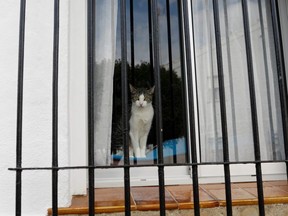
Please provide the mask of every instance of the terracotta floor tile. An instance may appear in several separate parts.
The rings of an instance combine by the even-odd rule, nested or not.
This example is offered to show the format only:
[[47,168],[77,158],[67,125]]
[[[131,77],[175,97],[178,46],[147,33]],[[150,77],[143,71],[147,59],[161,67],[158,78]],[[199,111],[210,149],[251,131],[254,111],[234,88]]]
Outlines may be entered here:
[[[257,183],[255,182],[248,182],[244,183],[236,183],[232,184],[235,185],[240,188],[257,188]],[[263,182],[263,186],[272,186],[268,183],[270,182]]]
[[[100,213],[123,212],[125,204],[124,197],[124,188],[104,188],[98,189],[95,189],[95,212]],[[131,210],[159,210],[159,190],[157,186],[152,187],[131,187]],[[189,209],[193,208],[193,189],[191,185],[180,185],[176,186],[166,186],[165,192],[166,209]],[[217,207],[226,205],[225,196],[225,184],[205,184],[199,186],[200,204],[201,208]],[[234,183],[231,185],[232,193],[232,205],[253,205],[257,204],[257,186],[256,182],[251,182],[247,183]],[[265,204],[288,203],[288,181],[270,181],[268,182],[263,182]],[[59,208],[58,215],[73,214],[88,214],[88,196],[78,195],[80,196],[73,196],[72,203],[70,207]],[[51,215],[53,209],[49,208],[48,211],[48,215]]]
[[[193,204],[193,193],[192,186],[190,185],[179,185],[175,186],[167,186],[166,188],[171,194],[178,203],[179,209],[190,209],[194,207]],[[199,192],[200,206],[203,208],[215,207],[218,206],[218,202],[216,201],[204,191],[200,188],[199,187]]]
[[[232,184],[231,186],[232,204],[235,205],[249,205],[257,203],[257,197],[256,197],[248,192],[240,188],[236,185]],[[225,206],[226,204],[226,197],[225,186],[226,185],[222,184],[214,185],[201,185],[205,191],[217,200],[219,201],[219,205],[221,206]]]
[[[124,211],[125,207],[124,194],[124,189],[122,188],[110,188],[108,189],[103,188],[99,189],[95,189],[95,209],[97,213],[111,212],[115,212]],[[80,210],[84,212],[85,212],[85,209],[88,213],[88,196],[74,196],[72,200],[71,208],[81,208],[77,210]],[[131,197],[131,209],[133,210],[137,209],[134,201]]]
[[[204,189],[206,190],[215,189],[225,189],[225,184],[201,184],[203,185],[199,185]],[[238,188],[238,186],[233,184],[231,184],[231,188]]]
[[236,189],[232,189],[232,199],[234,200],[238,200],[257,199],[257,197],[240,188]]
[[[234,189],[232,187],[231,193],[232,191],[232,199],[235,200],[255,199],[257,198],[246,191],[240,188]],[[222,201],[226,199],[226,196],[225,189],[217,189],[213,190],[208,190],[208,193],[211,193],[217,200],[221,200]]]
[[288,186],[288,181],[286,180],[282,180],[280,181],[268,181],[267,184],[275,186]]
[[87,207],[88,205],[88,200],[87,196],[81,195],[76,195],[78,196],[73,196],[72,203],[71,202],[71,207],[75,208],[80,207]]
[[287,193],[287,197],[288,195],[288,185],[280,185],[276,187],[279,188]]
[[[280,203],[287,203],[288,201],[288,188],[287,181],[275,181],[271,182],[263,182],[264,198],[264,200],[266,204]],[[237,184],[238,186],[257,197],[258,196],[257,191],[257,183],[255,182],[253,183],[241,183]],[[275,186],[278,185],[280,186]]]
[[[131,193],[134,200],[135,201],[137,210],[156,210],[160,209],[159,200],[159,191],[158,187],[132,187],[131,189]],[[167,190],[165,194],[166,209],[177,209],[178,207],[177,203]]]
[[[125,207],[125,201],[124,192],[124,188],[100,188],[95,190],[95,205],[96,209],[101,210],[104,208],[106,209],[113,208],[114,210],[118,209],[120,211],[124,211]],[[132,197],[131,198],[131,207],[132,209],[136,209],[136,206],[134,201]]]
[[187,185],[182,185],[180,186],[167,186],[166,188],[178,203],[181,202],[181,203],[188,202],[193,202],[193,196],[192,187]]
[[[264,196],[265,198],[278,197],[287,197],[288,195],[288,193],[284,191],[279,188],[275,187],[264,186],[263,188],[264,190]],[[242,188],[244,189],[255,196],[257,196],[257,188]]]

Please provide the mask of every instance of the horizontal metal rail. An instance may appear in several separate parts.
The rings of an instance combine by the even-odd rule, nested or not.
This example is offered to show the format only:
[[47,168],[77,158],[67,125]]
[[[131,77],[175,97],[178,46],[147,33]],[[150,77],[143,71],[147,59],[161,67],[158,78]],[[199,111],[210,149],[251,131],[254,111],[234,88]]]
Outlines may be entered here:
[[45,167],[32,167],[12,168],[7,169],[11,171],[24,170],[48,170],[57,169],[61,170],[78,169],[87,169],[91,168],[98,169],[112,169],[119,168],[132,167],[130,168],[139,167],[156,167],[160,166],[164,167],[179,166],[199,166],[220,165],[231,164],[229,165],[238,164],[255,164],[280,163],[284,163],[288,162],[288,160],[280,160],[276,161],[270,160],[266,160],[268,161],[254,161],[230,162],[211,162],[187,163],[167,164],[149,164],[143,165],[139,164],[135,165],[134,164],[128,165],[121,165],[101,166],[75,166]]

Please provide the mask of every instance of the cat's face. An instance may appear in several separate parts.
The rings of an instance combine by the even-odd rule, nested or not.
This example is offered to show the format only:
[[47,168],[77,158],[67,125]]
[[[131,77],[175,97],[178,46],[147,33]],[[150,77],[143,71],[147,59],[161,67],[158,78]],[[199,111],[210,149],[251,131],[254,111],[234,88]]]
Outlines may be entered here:
[[149,89],[141,88],[134,88],[130,83],[131,98],[133,103],[138,107],[143,107],[143,108],[147,106],[147,105],[152,103],[152,101],[154,90],[155,85],[153,87]]

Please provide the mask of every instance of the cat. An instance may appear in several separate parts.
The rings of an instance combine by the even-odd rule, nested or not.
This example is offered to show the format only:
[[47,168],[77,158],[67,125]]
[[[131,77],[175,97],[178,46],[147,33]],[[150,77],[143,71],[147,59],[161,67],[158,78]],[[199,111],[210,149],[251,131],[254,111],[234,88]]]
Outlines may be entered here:
[[130,140],[130,152],[129,150],[130,157],[137,157],[146,158],[146,150],[147,140],[151,127],[154,114],[154,110],[152,104],[152,100],[154,92],[155,86],[149,89],[141,88],[135,88],[130,84],[130,88],[132,104],[131,109],[131,116],[129,120],[129,124],[130,128],[129,132]]

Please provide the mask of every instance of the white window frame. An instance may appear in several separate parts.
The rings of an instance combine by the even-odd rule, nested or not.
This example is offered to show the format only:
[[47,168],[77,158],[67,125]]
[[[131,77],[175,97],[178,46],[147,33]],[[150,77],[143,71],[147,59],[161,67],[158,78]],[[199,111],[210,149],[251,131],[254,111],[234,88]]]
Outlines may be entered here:
[[[69,94],[68,106],[69,112],[69,128],[70,160],[70,166],[86,166],[88,161],[87,154],[87,146],[88,141],[87,134],[87,87],[87,54],[86,45],[87,41],[86,24],[86,1],[80,0],[70,0],[69,3],[69,66],[68,88]],[[87,175],[87,171],[84,169],[80,170],[70,170],[70,182],[71,194],[86,194],[87,185],[86,181]]]

